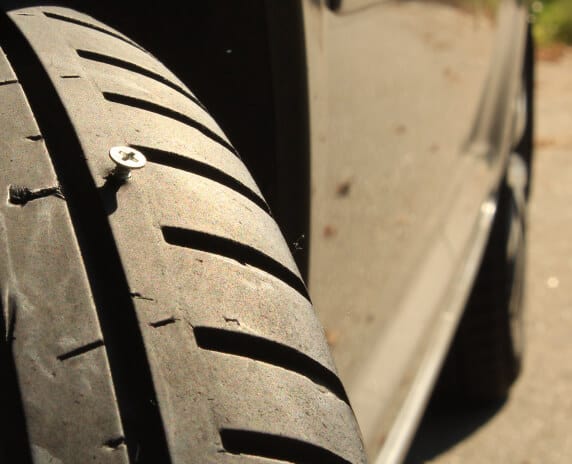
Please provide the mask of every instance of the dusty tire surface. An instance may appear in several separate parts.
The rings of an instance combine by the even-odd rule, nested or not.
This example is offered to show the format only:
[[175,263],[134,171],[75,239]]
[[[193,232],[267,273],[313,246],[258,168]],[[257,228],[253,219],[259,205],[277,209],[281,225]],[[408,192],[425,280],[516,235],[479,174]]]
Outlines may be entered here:
[[[192,92],[152,56],[121,33],[77,11],[50,6],[5,10],[0,23],[0,173],[0,188],[7,196],[0,208],[0,285],[3,336],[0,345],[4,391],[2,406],[12,426],[1,442],[0,459],[7,462],[228,463],[254,462],[347,463],[366,462],[358,427],[330,355],[322,330],[292,256],[262,196],[235,149]],[[116,180],[108,153],[112,146],[130,146],[144,153],[149,163],[126,182]]]

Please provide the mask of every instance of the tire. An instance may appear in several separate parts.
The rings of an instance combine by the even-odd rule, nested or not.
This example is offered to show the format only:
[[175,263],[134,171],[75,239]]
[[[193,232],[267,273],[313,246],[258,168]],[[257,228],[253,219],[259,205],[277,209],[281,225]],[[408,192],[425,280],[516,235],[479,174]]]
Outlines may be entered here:
[[481,406],[502,401],[508,396],[510,388],[520,373],[524,354],[524,279],[526,252],[526,211],[532,176],[534,117],[534,44],[529,26],[523,63],[523,89],[527,109],[524,129],[510,157],[505,176],[499,189],[494,222],[478,275],[436,386],[435,401],[459,400],[465,404]]
[[523,353],[523,289],[525,246],[524,239],[524,224],[516,209],[516,203],[509,187],[504,182],[501,190],[494,224],[478,276],[443,368],[437,388],[438,398],[460,400],[471,405],[484,405],[504,400],[508,394],[512,384],[520,372]]
[[[268,462],[339,463],[366,462],[359,430],[304,285],[289,250],[258,189],[232,145],[192,93],[158,61],[122,34],[76,11],[51,6],[17,9],[2,15],[0,27],[0,145],[0,189],[9,195],[0,210],[1,341],[4,422],[12,425],[0,440],[0,462],[106,463],[264,463]],[[125,182],[115,176],[108,152],[112,146],[131,146],[146,155],[148,164]]]

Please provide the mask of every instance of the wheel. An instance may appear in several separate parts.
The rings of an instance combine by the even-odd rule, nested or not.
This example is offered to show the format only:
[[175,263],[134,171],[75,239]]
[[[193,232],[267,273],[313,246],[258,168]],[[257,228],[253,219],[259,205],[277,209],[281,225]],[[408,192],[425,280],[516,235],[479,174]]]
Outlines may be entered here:
[[[0,281],[1,307],[2,409],[8,429],[0,440],[0,462],[260,463],[264,462],[365,463],[359,430],[299,272],[263,197],[230,142],[194,95],[152,56],[120,33],[76,11],[51,6],[16,9],[2,15],[0,31],[0,146],[0,187],[9,197],[0,207]],[[148,165],[129,174],[114,166],[108,155],[111,148],[128,164],[144,154]]]
[[523,319],[524,231],[522,219],[516,212],[516,205],[510,189],[504,183],[500,195],[496,216],[491,235],[479,273],[441,374],[437,391],[439,396],[467,401],[471,404],[482,404],[503,400],[508,394],[510,387],[520,372],[523,349]]
[[526,112],[523,127],[507,166],[506,175],[501,184],[498,194],[497,210],[489,239],[478,275],[436,386],[436,401],[455,399],[471,404],[481,405],[504,400],[520,372],[524,353],[524,276],[526,249],[526,210],[530,187],[533,155],[534,49],[531,32],[529,26],[523,65],[523,89]]

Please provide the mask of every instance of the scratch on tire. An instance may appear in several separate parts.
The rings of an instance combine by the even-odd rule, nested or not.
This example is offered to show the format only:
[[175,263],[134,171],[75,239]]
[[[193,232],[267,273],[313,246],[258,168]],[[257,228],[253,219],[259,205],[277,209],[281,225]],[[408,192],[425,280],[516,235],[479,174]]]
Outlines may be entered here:
[[39,189],[33,190],[26,187],[15,185],[9,185],[9,203],[22,206],[33,200],[50,196],[54,196],[61,199],[65,199],[65,198],[60,186]]
[[225,322],[230,323],[234,323],[238,326],[240,326],[241,325],[239,320],[237,318],[233,318],[225,316],[223,316]]
[[106,441],[103,445],[104,447],[109,448],[113,450],[117,450],[121,445],[125,445],[126,442],[125,437],[121,436],[119,437],[113,438]]
[[103,340],[97,340],[87,344],[74,349],[66,353],[57,356],[58,361],[65,361],[71,358],[77,357],[103,346],[104,346]]
[[170,318],[154,322],[150,322],[149,325],[154,328],[157,328],[177,322],[180,319],[178,319],[174,317],[170,317]]
[[150,301],[154,301],[156,300],[150,297],[147,297],[138,292],[132,292],[131,291],[130,296],[134,298],[139,299]]
[[9,294],[8,300],[7,321],[6,328],[5,339],[8,345],[12,345],[12,344],[15,339],[15,335],[14,337],[17,315],[16,309],[17,305],[13,296]]

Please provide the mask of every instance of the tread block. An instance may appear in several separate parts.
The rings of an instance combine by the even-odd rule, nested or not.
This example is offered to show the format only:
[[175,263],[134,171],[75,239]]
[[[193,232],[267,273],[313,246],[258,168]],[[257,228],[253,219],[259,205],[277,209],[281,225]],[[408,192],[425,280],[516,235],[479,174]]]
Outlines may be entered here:
[[[298,374],[281,368],[245,358],[241,358],[223,353],[206,352],[204,357],[211,358],[207,361],[212,367],[209,376],[214,388],[213,411],[220,431],[229,429],[261,432],[272,435],[286,437],[311,443],[316,446],[327,450],[351,463],[359,463],[366,462],[359,456],[363,451],[361,443],[355,438],[359,436],[357,424],[348,405],[334,396],[325,387],[317,388],[313,382]],[[316,422],[321,423],[320,427],[316,427]]]
[[[104,337],[91,335],[80,342],[68,341],[66,350],[58,350],[52,361],[61,368],[89,369],[86,359],[102,357],[112,342],[127,349],[131,341],[137,342],[135,367],[124,372],[137,374],[135,408],[128,409],[123,402],[130,379],[115,383],[119,406],[129,419],[123,421],[126,430],[107,430],[98,441],[102,454],[127,449],[131,461],[136,460],[138,444],[128,438],[155,431],[158,452],[170,455],[160,462],[201,462],[258,463],[287,461],[292,455],[272,455],[251,446],[240,450],[233,444],[233,434],[246,431],[268,437],[286,437],[293,448],[310,450],[335,463],[365,463],[357,424],[338,379],[323,334],[285,240],[261,200],[260,191],[213,119],[178,87],[180,82],[154,59],[123,36],[85,16],[62,8],[22,9],[24,16],[10,13],[37,56],[53,88],[52,107],[61,119],[74,148],[68,152],[45,133],[47,145],[56,146],[61,157],[54,161],[64,182],[64,192],[78,222],[80,243],[91,262],[90,277],[98,310],[108,316],[101,324]],[[176,161],[157,163],[157,156],[128,182],[120,183],[109,177],[112,166],[106,152],[115,145],[137,145],[176,155]],[[37,208],[42,204],[66,205],[61,199],[52,196],[38,199],[21,208]],[[104,62],[78,55],[77,49],[114,57]],[[222,253],[210,244],[231,244],[232,253]],[[131,334],[110,330],[117,319]],[[164,231],[176,231],[189,230],[182,241]],[[144,410],[142,434],[133,419]],[[99,286],[104,285],[116,299],[103,298]],[[100,257],[94,251],[98,238],[104,246]],[[123,365],[110,355],[113,370]],[[110,275],[102,271],[109,260]],[[43,109],[39,121],[49,119]],[[27,138],[26,143],[45,143]],[[137,400],[148,399],[144,406]]]
[[[47,456],[55,456],[64,461],[127,462],[126,452],[119,450],[111,458],[102,447],[105,436],[123,434],[112,387],[109,366],[105,350],[92,351],[88,362],[80,357],[62,362],[57,356],[102,337],[78,246],[64,199],[53,197],[40,198],[21,206],[11,205],[8,201],[9,185],[24,185],[33,189],[59,185],[42,138],[29,138],[40,133],[20,84],[0,86],[0,137],[2,148],[0,159],[0,191],[6,196],[0,203],[0,280],[4,283],[0,296],[4,302],[11,302],[4,315],[10,323],[13,339],[12,350],[18,374],[32,455],[40,462]],[[0,68],[7,69],[4,55],[0,53]]]

